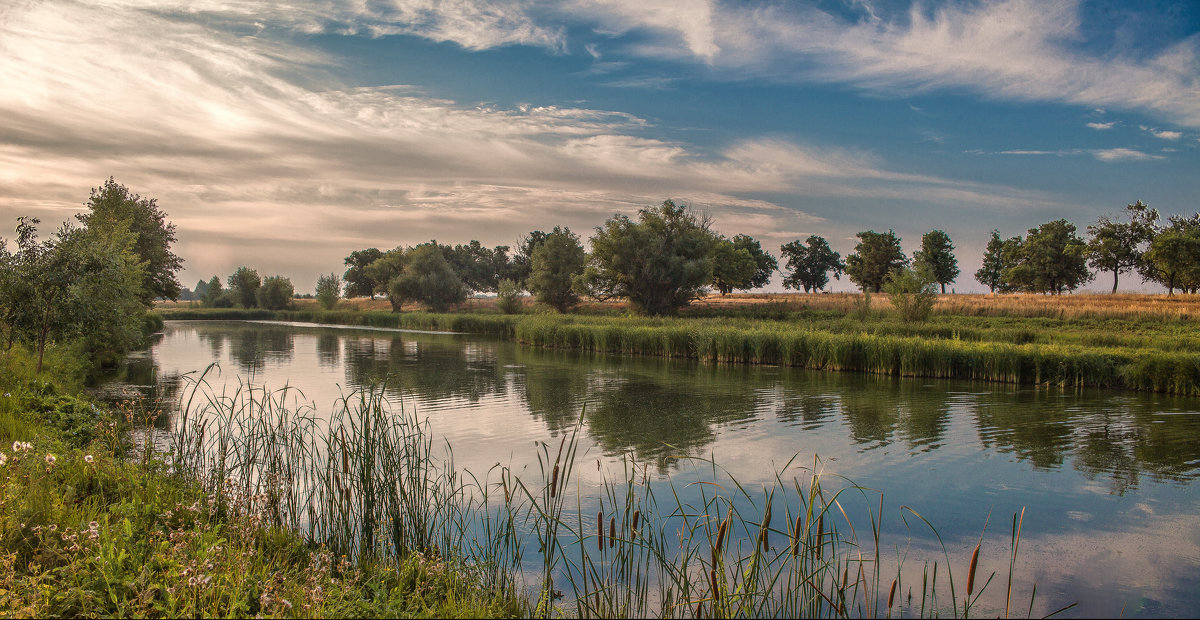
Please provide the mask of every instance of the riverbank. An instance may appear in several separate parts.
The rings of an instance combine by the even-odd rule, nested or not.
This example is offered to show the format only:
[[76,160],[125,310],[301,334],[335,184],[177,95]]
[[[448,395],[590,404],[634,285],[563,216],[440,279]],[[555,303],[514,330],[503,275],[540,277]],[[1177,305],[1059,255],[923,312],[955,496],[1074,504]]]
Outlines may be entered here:
[[378,303],[360,299],[353,309],[324,311],[310,305],[278,312],[250,309],[159,308],[165,319],[248,319],[449,331],[496,335],[531,346],[687,359],[713,363],[768,364],[913,377],[945,378],[1064,387],[1099,387],[1200,396],[1200,302],[1188,296],[1071,296],[1056,298],[1037,296],[943,296],[928,322],[904,322],[890,310],[885,296],[864,304],[861,296],[815,295],[716,298],[693,307],[683,316],[672,318],[628,317],[619,306],[595,304],[572,314],[537,312],[503,315],[484,300],[474,300],[467,311],[443,314],[372,309]]
[[36,361],[18,345],[0,358],[0,617],[520,617],[528,614],[524,603],[501,592],[483,589],[451,559],[412,553],[363,556],[353,560],[268,518],[261,500],[231,488],[205,489],[196,478],[167,467],[168,456],[155,451],[154,442],[131,442],[130,430],[153,427],[156,414],[129,402],[114,410],[87,397],[81,390],[82,375],[69,358],[49,355],[44,373],[32,373]]

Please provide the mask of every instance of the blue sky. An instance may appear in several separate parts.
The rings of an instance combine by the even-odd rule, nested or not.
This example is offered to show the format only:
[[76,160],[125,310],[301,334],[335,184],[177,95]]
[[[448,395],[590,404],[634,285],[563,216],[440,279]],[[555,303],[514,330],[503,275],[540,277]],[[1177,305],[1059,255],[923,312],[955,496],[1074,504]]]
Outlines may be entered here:
[[[718,232],[751,234],[773,253],[785,242],[820,233],[845,256],[859,230],[896,230],[909,254],[928,230],[945,229],[959,248],[959,292],[983,290],[973,277],[991,228],[1009,236],[1061,216],[1081,228],[1139,198],[1167,215],[1200,210],[1200,2],[937,2],[739,2],[622,0],[545,2],[402,1],[95,0],[4,3],[0,20],[0,221],[38,215],[46,232],[81,209],[89,190],[111,175],[137,193],[155,198],[177,226],[185,286],[243,265],[291,277],[300,291],[311,290],[318,274],[345,270],[341,260],[353,250],[424,242],[514,244],[528,231],[566,224],[585,238],[608,217],[673,199],[710,215]],[[1106,291],[1107,275],[1089,287]]]

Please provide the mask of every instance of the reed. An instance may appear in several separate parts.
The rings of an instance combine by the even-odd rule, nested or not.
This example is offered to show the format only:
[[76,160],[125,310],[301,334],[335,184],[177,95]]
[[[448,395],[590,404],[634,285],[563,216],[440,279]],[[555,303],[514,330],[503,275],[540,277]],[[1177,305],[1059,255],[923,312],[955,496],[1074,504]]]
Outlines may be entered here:
[[[340,398],[329,416],[318,417],[291,388],[272,390],[241,384],[228,390],[211,388],[212,369],[197,376],[184,400],[172,453],[175,471],[200,481],[223,510],[251,511],[278,526],[299,532],[311,542],[364,563],[400,562],[414,554],[451,562],[482,587],[504,596],[525,598],[530,616],[549,617],[569,612],[579,617],[677,617],[696,614],[714,617],[854,617],[891,614],[900,580],[882,577],[882,496],[877,510],[868,505],[870,535],[861,540],[846,507],[872,493],[836,477],[832,494],[819,460],[804,468],[793,461],[782,465],[773,485],[757,490],[747,488],[710,459],[681,457],[681,469],[692,468],[695,480],[679,487],[669,479],[667,496],[651,492],[649,469],[626,455],[621,470],[592,488],[573,481],[584,414],[570,432],[537,447],[538,471],[531,476],[497,465],[481,477],[455,469],[449,445],[435,450],[431,429],[411,411],[388,402],[381,387],[352,392]],[[903,614],[965,614],[970,608],[938,604],[935,563],[933,583],[922,582],[921,609],[899,602]],[[968,579],[968,596],[978,598],[987,584],[974,593],[974,569]],[[806,472],[803,484],[792,474]]]

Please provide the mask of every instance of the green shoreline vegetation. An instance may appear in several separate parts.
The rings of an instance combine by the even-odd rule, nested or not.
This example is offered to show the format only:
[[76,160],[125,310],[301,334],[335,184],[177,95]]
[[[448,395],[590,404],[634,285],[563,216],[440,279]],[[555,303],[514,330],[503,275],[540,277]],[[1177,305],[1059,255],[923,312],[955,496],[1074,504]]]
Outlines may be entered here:
[[774,319],[736,316],[652,317],[546,313],[510,315],[485,312],[449,313],[331,310],[161,309],[164,319],[229,319],[274,320],[328,324],[452,331],[495,335],[533,346],[699,360],[703,362],[765,364],[894,375],[1072,387],[1099,387],[1200,395],[1200,340],[1190,319],[1132,318],[1065,318],[997,316],[935,315],[925,322],[908,322],[888,311],[872,310],[862,319],[835,312],[776,307]]

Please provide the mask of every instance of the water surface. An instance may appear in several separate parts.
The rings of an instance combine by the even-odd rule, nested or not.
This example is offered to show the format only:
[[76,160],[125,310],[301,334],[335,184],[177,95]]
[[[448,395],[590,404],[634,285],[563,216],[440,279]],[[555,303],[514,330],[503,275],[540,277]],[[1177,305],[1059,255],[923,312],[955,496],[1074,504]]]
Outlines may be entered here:
[[383,381],[402,407],[415,408],[452,447],[457,465],[481,474],[497,463],[534,475],[536,442],[556,442],[583,418],[580,477],[584,488],[619,470],[622,454],[648,464],[663,486],[669,478],[677,488],[713,472],[679,456],[711,457],[748,489],[804,477],[815,466],[883,494],[885,543],[893,558],[907,551],[907,563],[944,559],[928,529],[904,526],[902,504],[934,523],[963,581],[968,556],[988,526],[981,566],[998,574],[983,608],[1002,612],[1011,516],[1026,507],[1014,593],[1023,616],[1036,582],[1035,616],[1077,601],[1066,616],[1188,616],[1200,606],[1200,455],[1200,400],[1155,394],[1073,390],[899,378],[759,366],[718,366],[678,361],[532,349],[485,337],[252,322],[169,321],[160,339],[141,360],[133,359],[125,381],[150,386],[171,399],[188,383],[181,378],[219,362],[222,374],[207,376],[209,383],[248,381],[273,388],[293,386],[320,412],[329,410],[341,394]]

